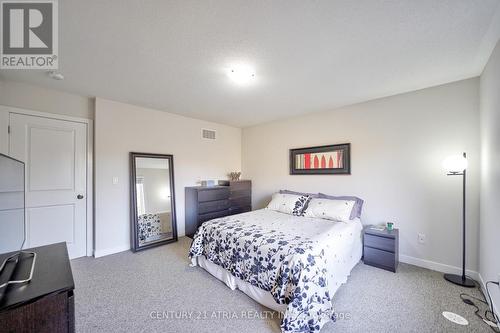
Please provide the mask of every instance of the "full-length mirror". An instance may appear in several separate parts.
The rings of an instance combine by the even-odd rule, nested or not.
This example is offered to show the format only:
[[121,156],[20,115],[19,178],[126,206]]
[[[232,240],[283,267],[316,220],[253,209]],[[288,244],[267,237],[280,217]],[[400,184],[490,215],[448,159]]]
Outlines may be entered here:
[[136,251],[172,242],[177,240],[174,188],[173,156],[169,155],[138,153],[130,153],[131,167],[131,215],[132,249]]

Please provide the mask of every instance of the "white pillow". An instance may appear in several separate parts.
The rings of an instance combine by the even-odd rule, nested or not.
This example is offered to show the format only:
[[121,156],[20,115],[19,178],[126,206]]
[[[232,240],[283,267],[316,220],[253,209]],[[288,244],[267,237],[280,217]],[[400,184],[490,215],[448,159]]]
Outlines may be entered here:
[[271,201],[268,205],[267,208],[271,210],[278,211],[284,213],[298,216],[302,216],[304,209],[311,198],[308,196],[288,194],[274,193]]
[[317,198],[313,198],[309,203],[304,215],[305,217],[320,218],[336,221],[345,222],[349,221],[350,217],[355,201],[341,200],[336,200]]

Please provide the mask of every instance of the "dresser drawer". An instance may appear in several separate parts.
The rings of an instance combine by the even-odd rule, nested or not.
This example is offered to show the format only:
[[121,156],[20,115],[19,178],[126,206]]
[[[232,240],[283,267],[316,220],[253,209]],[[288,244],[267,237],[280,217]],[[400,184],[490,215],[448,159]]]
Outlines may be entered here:
[[232,181],[230,182],[230,186],[231,190],[239,190],[250,189],[251,187],[251,181],[245,180],[241,180],[243,181]]
[[203,222],[213,219],[230,215],[230,210],[228,209],[220,211],[208,213],[199,215],[198,218],[198,223],[200,224]]
[[231,187],[230,191],[230,195],[232,198],[245,197],[251,197],[251,189],[245,189],[233,190]]
[[395,240],[394,238],[390,238],[382,237],[368,234],[364,234],[364,245],[373,248],[387,251],[395,253]]
[[230,208],[230,215],[233,215],[247,212],[251,211],[251,206],[238,207],[234,206]]
[[242,207],[251,206],[251,198],[249,197],[241,197],[237,198],[231,198],[231,206],[234,207]]
[[198,214],[204,214],[228,209],[230,207],[231,201],[228,199],[224,199],[222,200],[200,202],[198,205]]
[[391,252],[386,251],[368,247],[364,246],[364,260],[365,264],[372,265],[383,268],[388,269],[395,272],[397,263],[395,254]]
[[198,202],[213,201],[217,200],[228,199],[229,197],[229,188],[225,187],[220,187],[222,188],[214,188],[206,189],[198,191]]

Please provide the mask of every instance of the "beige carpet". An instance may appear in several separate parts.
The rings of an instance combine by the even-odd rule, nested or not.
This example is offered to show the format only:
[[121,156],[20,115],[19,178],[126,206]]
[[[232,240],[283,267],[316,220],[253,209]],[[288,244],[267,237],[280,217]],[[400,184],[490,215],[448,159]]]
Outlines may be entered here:
[[[233,291],[199,267],[188,267],[187,251],[190,244],[190,238],[181,238],[179,242],[137,253],[125,252],[100,258],[82,258],[71,261],[76,285],[76,332],[279,332],[279,320],[276,313],[264,308],[239,291]],[[334,298],[335,311],[344,319],[325,325],[321,332],[491,332],[489,328],[473,315],[473,308],[460,301],[459,294],[463,291],[479,296],[477,290],[464,289],[446,282],[440,273],[401,263],[396,274],[368,266],[361,263],[354,268],[347,284],[341,287]],[[469,326],[460,326],[447,321],[441,315],[442,310],[456,312],[469,320]]]

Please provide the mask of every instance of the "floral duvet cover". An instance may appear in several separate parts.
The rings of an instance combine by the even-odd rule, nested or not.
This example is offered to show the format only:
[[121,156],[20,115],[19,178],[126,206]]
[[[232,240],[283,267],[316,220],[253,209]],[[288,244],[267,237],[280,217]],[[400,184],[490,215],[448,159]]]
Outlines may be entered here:
[[328,272],[328,260],[332,260],[328,249],[333,237],[336,222],[289,215],[265,209],[212,220],[202,224],[195,235],[189,253],[190,258],[204,255],[208,260],[224,268],[234,276],[271,293],[276,302],[287,306],[281,325],[282,332],[317,332],[327,321],[336,319],[331,302],[331,297],[328,284],[332,277]]

